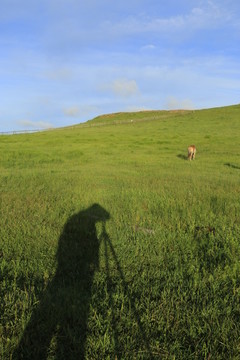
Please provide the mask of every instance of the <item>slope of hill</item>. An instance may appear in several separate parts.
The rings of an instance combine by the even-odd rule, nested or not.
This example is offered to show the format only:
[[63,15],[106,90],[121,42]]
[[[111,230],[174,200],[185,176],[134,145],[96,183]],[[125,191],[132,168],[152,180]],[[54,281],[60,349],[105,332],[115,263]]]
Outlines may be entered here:
[[102,123],[107,124],[111,123],[114,124],[125,123],[137,121],[137,122],[144,121],[148,121],[164,119],[174,117],[177,115],[187,114],[193,112],[188,110],[161,111],[154,110],[156,111],[150,111],[128,112],[122,112],[110,114],[102,115],[95,118],[86,122],[89,124],[98,124]]

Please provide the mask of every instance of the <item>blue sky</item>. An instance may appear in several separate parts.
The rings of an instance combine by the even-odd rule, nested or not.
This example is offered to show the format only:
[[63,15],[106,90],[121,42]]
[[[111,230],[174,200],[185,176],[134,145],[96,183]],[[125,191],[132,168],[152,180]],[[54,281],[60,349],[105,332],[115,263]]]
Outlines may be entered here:
[[159,109],[175,109],[180,108],[196,109],[228,105],[240,103],[240,0],[120,0],[0,0],[0,131],[5,131],[66,126],[88,120],[97,115],[114,112]]

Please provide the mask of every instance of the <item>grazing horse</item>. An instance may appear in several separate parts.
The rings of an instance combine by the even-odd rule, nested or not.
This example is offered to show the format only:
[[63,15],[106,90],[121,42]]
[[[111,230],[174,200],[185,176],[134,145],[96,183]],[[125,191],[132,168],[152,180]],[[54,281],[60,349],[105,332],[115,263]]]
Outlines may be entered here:
[[195,159],[196,151],[196,146],[194,145],[190,145],[188,148],[188,158],[189,160],[193,160]]

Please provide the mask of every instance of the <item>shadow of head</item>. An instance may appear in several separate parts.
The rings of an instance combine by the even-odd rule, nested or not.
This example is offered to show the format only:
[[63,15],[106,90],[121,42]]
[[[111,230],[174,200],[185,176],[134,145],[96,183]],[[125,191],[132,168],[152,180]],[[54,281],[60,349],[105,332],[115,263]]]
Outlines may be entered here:
[[103,207],[96,203],[94,203],[94,204],[82,212],[81,213],[82,216],[91,219],[95,222],[104,222],[110,219],[110,215],[108,211],[106,211]]
[[96,224],[99,222],[105,223],[110,218],[110,214],[101,206],[96,203],[72,216],[67,222],[59,239],[57,255],[59,265],[59,269],[66,267],[79,267],[79,259],[81,259],[82,266],[93,261],[97,262],[99,243],[99,241],[96,229]]
[[65,225],[63,231],[62,236],[67,236],[69,241],[77,237],[87,231],[90,234],[90,230],[94,230],[97,222],[105,222],[111,218],[109,212],[104,209],[101,205],[95,203],[87,208],[75,214],[71,217],[69,219]]

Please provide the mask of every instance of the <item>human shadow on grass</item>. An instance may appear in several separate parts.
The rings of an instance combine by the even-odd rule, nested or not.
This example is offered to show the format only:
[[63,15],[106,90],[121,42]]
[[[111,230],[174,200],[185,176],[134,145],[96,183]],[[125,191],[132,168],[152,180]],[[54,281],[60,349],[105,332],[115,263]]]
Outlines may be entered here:
[[33,313],[18,346],[13,355],[13,359],[19,359],[44,360],[48,358],[61,359],[84,359],[85,355],[85,343],[87,332],[87,325],[89,309],[92,295],[92,288],[93,276],[99,265],[99,251],[100,241],[97,236],[96,227],[97,222],[106,222],[111,216],[102,206],[95,204],[90,207],[72,216],[67,222],[59,239],[57,254],[57,269],[54,277],[47,287],[39,303]]
[[[93,276],[99,265],[99,251],[100,243],[103,248],[103,255],[105,279],[111,313],[111,335],[114,346],[110,352],[114,351],[113,357],[124,357],[122,330],[125,326],[124,321],[119,317],[118,306],[115,302],[115,290],[119,291],[119,283],[121,283],[121,290],[132,310],[126,316],[130,317],[135,324],[136,340],[135,351],[144,354],[146,359],[153,359],[150,348],[150,341],[135,305],[135,301],[138,295],[129,287],[112,242],[106,230],[106,221],[110,218],[110,214],[97,203],[90,207],[72,216],[65,225],[59,240],[57,255],[57,269],[54,277],[47,287],[39,303],[33,313],[18,346],[13,355],[12,360],[26,359],[43,360],[53,358],[58,360],[67,359],[85,359],[87,355],[86,343],[89,307],[93,300],[101,296],[94,291]],[[101,234],[97,237],[96,225],[99,221],[102,226]]]

